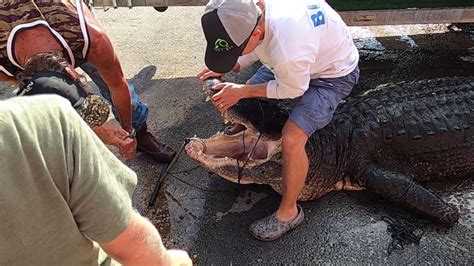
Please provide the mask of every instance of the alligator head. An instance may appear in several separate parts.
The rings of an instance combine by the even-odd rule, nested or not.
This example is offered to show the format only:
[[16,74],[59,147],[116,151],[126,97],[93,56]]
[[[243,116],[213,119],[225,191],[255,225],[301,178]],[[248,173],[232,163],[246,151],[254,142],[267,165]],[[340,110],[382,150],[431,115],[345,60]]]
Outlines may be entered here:
[[[279,192],[281,185],[281,130],[288,117],[288,112],[278,104],[256,99],[245,99],[222,114],[224,121],[243,125],[247,129],[233,135],[226,135],[221,131],[206,139],[193,137],[186,147],[187,154],[208,169],[230,181],[243,184],[255,183],[272,185]],[[217,92],[210,88],[221,81],[217,79],[206,80],[203,89],[208,98]]]

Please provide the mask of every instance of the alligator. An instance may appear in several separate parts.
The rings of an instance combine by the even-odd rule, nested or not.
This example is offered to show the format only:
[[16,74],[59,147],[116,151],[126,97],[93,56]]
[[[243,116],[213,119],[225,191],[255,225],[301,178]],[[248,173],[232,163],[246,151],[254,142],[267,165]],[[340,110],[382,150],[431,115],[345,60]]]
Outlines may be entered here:
[[[435,221],[448,226],[455,224],[459,218],[459,210],[419,184],[429,181],[453,178],[471,178],[474,172],[474,78],[452,77],[381,85],[362,94],[346,98],[338,107],[331,122],[325,127],[315,132],[309,139],[306,148],[310,163],[307,179],[299,200],[313,200],[335,190],[368,190],[430,218]],[[225,120],[244,125],[247,130],[231,136],[219,132],[207,139],[193,137],[186,147],[187,154],[208,169],[230,181],[242,184],[268,184],[280,194],[282,190],[281,161],[281,131],[291,109],[291,101],[270,101],[258,99],[245,99],[222,114]],[[214,93],[209,87],[221,81],[215,79],[206,81],[203,90],[210,95]]]

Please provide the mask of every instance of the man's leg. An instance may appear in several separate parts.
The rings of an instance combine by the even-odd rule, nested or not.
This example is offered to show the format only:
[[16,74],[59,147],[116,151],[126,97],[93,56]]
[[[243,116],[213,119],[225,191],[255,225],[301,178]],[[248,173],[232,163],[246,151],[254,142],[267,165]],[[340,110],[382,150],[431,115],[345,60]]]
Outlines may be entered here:
[[[132,104],[132,125],[136,130],[137,146],[137,150],[146,153],[155,160],[161,162],[169,162],[172,160],[176,153],[173,148],[165,144],[160,143],[156,139],[148,130],[146,121],[148,116],[148,108],[146,104],[141,101],[132,84],[129,84],[129,89],[131,94]],[[89,76],[96,85],[97,85],[102,96],[112,104],[112,110],[115,116],[118,117],[114,108],[108,85],[104,81],[95,67],[89,63],[85,63],[80,66]]]
[[304,214],[301,206],[297,205],[298,198],[304,186],[308,171],[309,164],[307,155],[305,149],[305,145],[308,139],[308,134],[296,123],[289,118],[283,129],[282,136],[283,170],[282,168],[283,184],[282,198],[278,210],[273,214],[252,223],[249,228],[252,235],[256,238],[263,241],[271,241],[279,238],[292,229],[300,225],[304,220]]
[[292,121],[288,120],[285,125],[282,132],[283,174],[283,188],[282,199],[276,214],[277,218],[282,221],[290,221],[296,218],[298,214],[297,201],[299,195],[305,184],[309,166],[308,159],[305,149],[305,145],[308,139],[305,131]]
[[266,241],[277,239],[290,230],[296,227],[302,223],[304,219],[304,214],[302,209],[296,202],[305,184],[305,181],[308,174],[308,158],[305,151],[305,145],[308,139],[315,131],[324,127],[329,123],[339,102],[351,92],[352,88],[357,82],[360,70],[356,69],[346,77],[326,79],[315,79],[311,80],[308,89],[296,105],[282,131],[283,159],[283,187],[282,198],[278,210],[272,215],[256,221],[250,227],[251,233],[258,239]]
[[[282,132],[283,158],[283,180],[284,186],[282,198],[279,208],[276,213],[276,217],[282,221],[287,221],[292,220],[297,216],[298,212],[296,201],[304,185],[308,170],[308,159],[305,151],[305,147],[308,137],[304,131],[296,124],[292,121],[288,120],[285,125]],[[269,69],[262,65],[257,71],[247,82],[247,84],[261,84],[275,79],[273,74]]]

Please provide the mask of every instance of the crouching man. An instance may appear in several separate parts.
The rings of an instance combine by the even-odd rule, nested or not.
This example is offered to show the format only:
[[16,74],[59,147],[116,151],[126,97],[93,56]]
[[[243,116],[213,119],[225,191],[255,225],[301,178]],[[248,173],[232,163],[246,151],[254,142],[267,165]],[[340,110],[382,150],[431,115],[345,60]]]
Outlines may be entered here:
[[0,193],[0,215],[2,219],[0,226],[0,265],[97,265],[103,261],[98,261],[100,248],[118,262],[128,265],[192,265],[186,251],[166,250],[156,229],[150,222],[132,209],[131,196],[136,184],[136,174],[119,161],[104,145],[71,106],[70,102],[62,97],[49,95],[39,96],[18,97],[0,102],[0,162],[2,166]]
[[[209,2],[202,17],[202,25],[207,42],[205,59],[206,67],[197,75],[202,81],[211,77],[217,77],[232,70],[237,71],[258,60],[264,64],[245,85],[229,83],[220,83],[213,88],[220,91],[213,96],[213,103],[222,113],[244,98],[264,98],[279,99],[300,98],[283,129],[282,135],[283,167],[283,188],[282,198],[278,210],[270,216],[254,222],[250,227],[251,234],[258,239],[267,241],[276,239],[302,223],[304,219],[303,210],[296,202],[304,185],[308,170],[308,159],[304,148],[309,136],[329,123],[339,102],[351,92],[359,77],[358,61],[359,55],[346,26],[339,15],[323,0],[294,1],[261,0],[256,4],[251,0],[214,0]],[[226,134],[233,134],[243,129],[240,124],[226,130]]]
[[[121,126],[122,131],[109,127],[95,131],[105,143],[117,146],[124,157],[129,159],[133,158],[136,150],[146,153],[157,162],[170,162],[174,157],[176,153],[172,147],[158,141],[148,130],[147,124],[148,108],[139,98],[135,91],[129,88],[117,55],[107,34],[82,0],[70,1],[46,1],[19,0],[15,1],[0,1],[0,80],[20,83],[20,89],[26,89],[22,85],[29,84],[39,78],[46,78],[52,75],[56,76],[56,82],[74,83],[78,78],[75,68],[80,67],[91,76],[98,86],[103,97],[112,103],[114,113]],[[124,139],[122,135],[127,135],[131,138]],[[42,61],[48,58],[48,62]],[[117,132],[120,137],[116,137]]]

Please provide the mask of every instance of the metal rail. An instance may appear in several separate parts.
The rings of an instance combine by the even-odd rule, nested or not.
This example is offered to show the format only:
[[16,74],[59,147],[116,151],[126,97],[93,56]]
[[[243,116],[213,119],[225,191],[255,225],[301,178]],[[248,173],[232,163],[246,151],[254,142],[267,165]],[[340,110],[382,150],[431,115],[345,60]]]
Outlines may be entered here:
[[467,7],[465,8],[440,8],[432,9],[428,8],[424,9],[412,9],[390,10],[378,10],[356,11],[351,11],[339,12],[339,13],[347,25],[352,26],[392,25],[409,24],[451,23],[474,23],[474,7]]
[[[463,2],[458,2],[465,7],[418,8],[389,9],[385,10],[363,10],[368,7],[360,3],[350,6],[351,10],[338,12],[349,26],[393,25],[408,24],[450,23],[474,23],[474,5],[468,6]],[[201,6],[206,4],[209,0],[93,0],[93,6],[98,7],[109,8],[146,6],[150,6],[154,7],[158,10],[163,11],[169,6]],[[335,6],[342,4],[337,1],[332,1]],[[416,0],[412,5],[416,7]],[[341,5],[350,5],[345,2]],[[379,7],[384,7],[380,2]],[[341,7],[346,10],[348,7]],[[365,1],[368,3],[371,1]],[[437,5],[441,5],[439,2]]]

